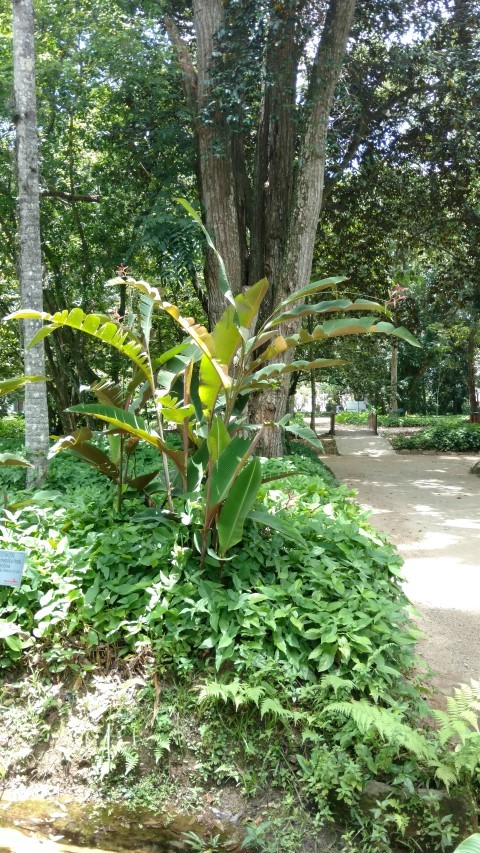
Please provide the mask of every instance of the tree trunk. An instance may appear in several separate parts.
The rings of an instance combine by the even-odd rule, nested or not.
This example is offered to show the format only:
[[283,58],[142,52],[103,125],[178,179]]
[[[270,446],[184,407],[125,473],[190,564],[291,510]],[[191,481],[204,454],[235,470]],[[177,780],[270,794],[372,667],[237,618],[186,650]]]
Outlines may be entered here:
[[[355,0],[330,0],[324,27],[313,66],[307,94],[307,113],[306,127],[300,148],[297,173],[286,244],[275,297],[276,303],[309,283],[311,274],[316,233],[321,210],[323,193],[328,123],[336,85],[340,76],[342,63],[355,9]],[[274,401],[274,421],[280,420],[285,414],[288,395],[288,377],[280,385],[270,401],[270,409]],[[262,451],[268,456],[281,455],[281,439],[278,429],[265,432]],[[297,332],[300,324],[291,322],[284,325],[282,332],[286,337]],[[295,351],[289,350],[284,354],[287,363],[293,360]],[[261,404],[257,413],[261,414]]]
[[392,338],[391,345],[391,363],[390,367],[391,381],[390,404],[390,411],[398,409],[398,341]]
[[[225,118],[215,104],[212,89],[211,77],[217,34],[225,20],[222,0],[194,0],[193,6],[197,51],[198,92],[196,126],[198,141],[200,181],[206,228],[224,262],[231,289],[234,294],[239,293],[246,280],[245,258],[242,248],[245,244],[245,235],[241,230],[242,206],[239,200],[241,182],[236,181],[233,166],[233,145]],[[208,250],[206,258],[205,275],[209,306],[209,319],[212,326],[225,310],[226,304],[219,287],[219,272],[218,263],[214,253]]]
[[477,398],[476,385],[475,357],[477,350],[477,340],[478,328],[477,323],[474,323],[471,330],[468,338],[467,351],[467,376],[468,392],[470,411],[473,412],[478,411],[479,407],[479,403]]
[[316,385],[315,370],[311,370],[310,373],[311,400],[311,408],[310,427],[315,433],[316,427]]
[[[34,17],[33,0],[13,0],[13,39],[16,140],[16,153],[18,185],[19,247],[19,271],[22,307],[43,311],[43,294],[39,204],[39,174],[35,84]],[[35,467],[29,472],[27,480],[29,484],[40,482],[46,474],[49,443],[49,428],[46,389],[46,383],[33,383],[25,387],[25,440],[27,453]],[[43,341],[30,350],[28,343],[41,326],[42,322],[26,320],[23,326],[24,364],[25,375],[45,375],[45,359]]]

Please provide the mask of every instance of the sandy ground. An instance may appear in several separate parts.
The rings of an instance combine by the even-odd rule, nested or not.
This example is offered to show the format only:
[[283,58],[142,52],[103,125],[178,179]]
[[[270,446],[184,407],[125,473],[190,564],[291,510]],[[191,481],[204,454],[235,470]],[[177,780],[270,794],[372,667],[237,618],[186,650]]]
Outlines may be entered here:
[[338,478],[358,490],[358,502],[372,512],[371,523],[394,542],[404,558],[405,591],[420,613],[418,623],[427,636],[419,643],[418,650],[435,672],[434,683],[443,694],[451,694],[454,685],[480,679],[480,479],[468,472],[479,456],[449,455],[357,455],[329,456],[325,461]]

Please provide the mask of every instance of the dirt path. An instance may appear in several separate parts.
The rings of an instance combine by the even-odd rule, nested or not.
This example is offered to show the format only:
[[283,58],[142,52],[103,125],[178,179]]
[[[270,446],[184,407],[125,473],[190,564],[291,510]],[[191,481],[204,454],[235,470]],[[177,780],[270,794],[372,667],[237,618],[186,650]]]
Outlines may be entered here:
[[454,685],[480,679],[480,479],[468,472],[478,457],[474,456],[440,455],[395,455],[384,458],[356,455],[330,456],[325,460],[338,478],[358,490],[358,502],[372,511],[371,523],[395,543],[405,560],[406,593],[421,615],[417,621],[427,637],[419,643],[418,650],[435,672],[434,683],[443,694],[450,694]]

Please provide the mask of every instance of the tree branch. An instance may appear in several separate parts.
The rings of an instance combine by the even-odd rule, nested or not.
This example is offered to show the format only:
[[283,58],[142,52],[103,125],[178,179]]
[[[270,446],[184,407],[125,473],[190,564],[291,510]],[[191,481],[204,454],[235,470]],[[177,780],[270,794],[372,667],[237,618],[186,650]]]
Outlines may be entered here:
[[186,100],[196,116],[197,108],[197,93],[198,87],[197,76],[188,47],[182,38],[178,28],[174,20],[168,16],[164,16],[163,21],[164,25],[172,44],[175,48],[179,65],[183,74],[183,82]]
[[56,190],[52,188],[48,188],[40,192],[40,196],[43,198],[57,198],[72,204],[77,202],[98,203],[101,199],[101,195],[78,194]]

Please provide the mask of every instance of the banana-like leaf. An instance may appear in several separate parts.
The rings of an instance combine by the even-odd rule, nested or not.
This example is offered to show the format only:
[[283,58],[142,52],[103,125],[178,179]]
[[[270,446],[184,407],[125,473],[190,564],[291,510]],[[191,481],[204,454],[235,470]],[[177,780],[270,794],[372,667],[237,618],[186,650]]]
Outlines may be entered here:
[[[90,389],[95,395],[100,403],[123,408],[125,403],[125,394],[120,384],[117,384],[110,380],[106,379],[94,382],[90,387]],[[141,372],[142,381],[144,381],[145,375]]]
[[262,477],[260,461],[257,457],[248,462],[235,481],[221,509],[217,528],[221,555],[223,556],[230,548],[242,539],[245,520],[255,501],[261,484]]
[[7,453],[0,453],[0,466],[17,466],[27,468],[33,468],[34,466],[22,457],[13,454]]
[[26,384],[35,382],[46,381],[46,377],[42,376],[21,376],[0,381],[0,396],[3,396],[12,392],[22,387]]
[[307,426],[302,427],[301,425],[295,424],[286,424],[284,427],[285,431],[290,433],[296,437],[302,439],[322,452],[323,452],[323,444],[317,437],[316,433]]
[[246,380],[242,386],[242,391],[250,387],[252,383],[257,383],[262,380],[276,378],[285,374],[298,371],[303,371],[340,365],[346,362],[340,359],[317,359],[312,361],[300,360],[294,361],[287,364],[281,363],[269,364],[257,370]]
[[250,454],[253,442],[248,439],[236,436],[231,441],[219,456],[213,467],[210,484],[210,507],[214,507],[225,499],[237,475],[247,460]]
[[206,440],[201,445],[189,459],[187,465],[187,492],[197,492],[200,488],[204,476],[207,468],[209,455]]
[[455,849],[454,853],[480,853],[480,833],[475,833],[468,838],[464,841]]
[[222,419],[217,415],[215,415],[209,430],[207,438],[207,445],[209,453],[209,457],[212,465],[216,463],[217,459],[230,442],[231,438],[229,433]]
[[106,405],[86,404],[69,407],[68,411],[89,414],[106,422],[116,429],[119,429],[147,442],[158,449],[171,459],[179,471],[184,473],[184,461],[182,453],[169,447],[161,439],[155,431],[151,431],[144,420],[132,412]]
[[299,345],[322,341],[333,337],[351,335],[373,333],[381,333],[394,336],[404,340],[414,346],[420,347],[421,345],[411,333],[404,327],[395,328],[393,324],[383,321],[376,323],[374,317],[364,317],[362,318],[341,318],[336,320],[328,321],[322,325],[317,325],[311,333],[304,328],[297,334],[290,336],[286,339],[289,348],[295,347]]
[[58,440],[50,449],[48,457],[51,458],[61,451],[66,450],[70,451],[87,463],[116,483],[118,482],[119,472],[118,468],[105,452],[89,441],[93,435],[90,429],[83,427],[69,436],[65,436]]
[[336,286],[348,278],[344,276],[337,277],[332,277],[312,282],[308,285],[296,291],[284,300],[278,304],[271,318],[272,321],[278,313],[282,313],[283,309],[300,299],[304,299],[311,295],[330,289],[336,290]]
[[[247,329],[256,318],[263,299],[268,289],[268,283],[266,279],[262,279],[235,298],[235,303],[227,308],[215,326],[212,335],[215,359],[228,369],[242,341],[241,329]],[[200,367],[200,382],[199,393],[205,412],[209,413],[213,410],[222,384],[211,360],[204,355],[201,360]]]
[[31,347],[60,327],[66,326],[90,335],[96,339],[113,347],[136,364],[145,374],[149,380],[153,382],[148,360],[142,342],[129,331],[121,327],[104,315],[94,314],[86,314],[78,307],[70,311],[66,310],[53,314],[29,310],[20,310],[10,315],[5,319],[33,319],[42,320],[47,323],[32,339],[29,345]]
[[275,325],[293,319],[320,314],[331,313],[335,311],[340,311],[345,312],[366,310],[384,313],[389,313],[384,305],[364,299],[358,299],[353,302],[348,299],[336,299],[314,304],[305,304],[298,305],[285,312],[275,316]]
[[219,266],[219,286],[221,291],[227,300],[233,304],[234,300],[230,287],[223,259],[217,250],[209,233],[203,224],[200,216],[189,203],[185,198],[175,198],[174,200],[183,206],[192,219],[198,224],[205,236],[208,246],[216,255]]
[[177,424],[182,424],[185,419],[190,419],[195,412],[194,406],[190,404],[188,405],[182,405],[178,402],[178,398],[173,397],[169,395],[157,395],[157,401],[161,408],[161,415],[168,421]]
[[154,303],[152,299],[144,293],[140,297],[139,304],[140,326],[142,330],[145,345],[148,349],[150,342],[150,338],[153,319]]
[[299,545],[307,548],[307,544],[299,532],[277,515],[271,514],[266,511],[259,511],[255,510],[250,512],[248,517],[255,522],[264,526],[266,526],[281,533],[284,537],[289,539]]
[[211,362],[219,377],[221,384],[226,388],[230,387],[232,381],[221,365],[215,357],[215,349],[213,339],[211,335],[204,326],[197,324],[193,318],[186,318],[181,315],[177,306],[163,300],[159,290],[142,280],[115,278],[106,283],[112,286],[119,283],[128,285],[153,299],[155,306],[171,316],[184,332],[189,335],[202,352]]
[[128,480],[127,483],[128,486],[135,489],[141,493],[154,479],[157,475],[161,469],[155,469],[155,470]]

